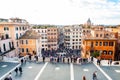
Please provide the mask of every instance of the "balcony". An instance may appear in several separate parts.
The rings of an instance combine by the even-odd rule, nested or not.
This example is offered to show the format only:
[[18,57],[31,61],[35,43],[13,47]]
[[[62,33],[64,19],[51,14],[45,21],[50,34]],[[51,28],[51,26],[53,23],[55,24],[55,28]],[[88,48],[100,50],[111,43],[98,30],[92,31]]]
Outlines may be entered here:
[[13,47],[11,49],[4,52],[0,51],[0,56],[8,53],[16,49]]
[[0,38],[0,40],[3,40],[10,39],[9,35],[3,36],[5,35],[1,35]]

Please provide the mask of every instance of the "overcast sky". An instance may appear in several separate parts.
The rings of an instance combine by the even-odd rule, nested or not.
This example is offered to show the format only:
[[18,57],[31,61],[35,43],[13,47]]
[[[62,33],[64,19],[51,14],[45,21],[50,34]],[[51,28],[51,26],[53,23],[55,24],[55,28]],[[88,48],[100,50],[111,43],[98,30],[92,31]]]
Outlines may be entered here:
[[54,24],[58,25],[63,24],[61,25],[68,24],[78,24],[85,23],[89,17],[91,19],[92,23],[97,24],[120,24],[120,0],[0,0],[0,18],[6,18],[17,17],[25,19],[30,23],[33,24]]

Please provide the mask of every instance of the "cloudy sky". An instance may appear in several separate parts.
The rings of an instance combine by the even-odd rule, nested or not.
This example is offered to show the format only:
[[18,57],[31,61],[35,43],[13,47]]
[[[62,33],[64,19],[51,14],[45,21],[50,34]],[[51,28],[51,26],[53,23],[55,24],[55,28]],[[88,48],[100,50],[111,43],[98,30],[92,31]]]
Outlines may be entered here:
[[61,25],[68,24],[78,24],[85,23],[89,17],[93,23],[96,24],[120,24],[120,0],[0,0],[0,18],[6,18],[17,17],[25,19],[30,23],[35,24],[56,24],[58,25],[63,24]]

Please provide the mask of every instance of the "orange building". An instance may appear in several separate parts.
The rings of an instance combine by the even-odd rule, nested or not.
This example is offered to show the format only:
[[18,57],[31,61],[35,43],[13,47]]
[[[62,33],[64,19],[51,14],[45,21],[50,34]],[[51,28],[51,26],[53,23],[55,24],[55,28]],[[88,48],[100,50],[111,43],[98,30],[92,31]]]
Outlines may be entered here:
[[105,31],[104,27],[100,26],[96,26],[98,27],[94,27],[92,31],[91,29],[91,36],[87,37],[86,36],[83,40],[82,51],[81,50],[82,57],[86,58],[91,56],[93,52],[99,52],[101,60],[102,59],[110,59],[114,60],[115,56],[115,51],[117,38],[116,40],[114,33],[108,32],[110,31]]
[[57,27],[48,27],[47,30],[47,34],[48,46],[48,50],[57,50],[58,47],[57,43],[58,45],[58,31]]
[[20,42],[19,49],[20,55],[22,55],[22,56],[27,54],[36,55],[40,56],[41,55],[41,51],[39,50],[41,50],[39,45],[40,41],[40,35],[36,32],[32,30],[27,30],[29,31],[25,31],[27,32],[22,36],[19,38],[19,44]]
[[25,32],[26,31],[28,30],[30,26],[28,22],[26,20],[17,18],[12,18],[8,19],[0,19],[0,33],[2,33],[2,36],[8,37],[8,38],[12,39],[12,41],[14,44],[15,49],[14,56],[17,56],[19,54],[18,50],[19,42],[18,44],[19,40],[18,42],[19,37],[21,37]]

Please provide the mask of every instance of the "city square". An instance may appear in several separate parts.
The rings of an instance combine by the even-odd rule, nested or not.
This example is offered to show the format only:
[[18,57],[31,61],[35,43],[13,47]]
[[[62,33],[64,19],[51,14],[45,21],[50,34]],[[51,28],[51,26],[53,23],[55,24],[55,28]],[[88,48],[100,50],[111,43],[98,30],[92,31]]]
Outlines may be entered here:
[[0,9],[1,10],[0,17],[0,80],[120,80],[120,0],[1,0]]
[[[9,62],[1,64],[0,65],[1,67],[0,68],[4,68],[0,70],[2,70],[1,73],[2,74],[4,74],[0,76],[4,78],[5,78],[5,76],[9,75],[9,74],[11,71],[13,80],[29,80],[27,79],[32,80],[49,80],[47,79],[52,80],[81,80],[83,76],[85,76],[87,80],[92,80],[93,74],[96,70],[97,72],[97,76],[98,80],[119,80],[120,76],[119,77],[120,73],[120,65],[116,65],[112,64],[111,66],[103,62],[102,61],[101,65],[97,65],[95,59],[94,62],[88,62],[80,64],[81,63],[76,63],[72,62],[68,63],[66,59],[64,63],[62,62],[50,62],[48,58],[45,62],[42,62],[42,60],[38,61],[39,62],[34,61],[30,61],[24,62],[20,65],[21,64],[13,63]],[[15,71],[14,71],[16,67],[19,68],[21,66],[23,71],[22,74],[18,71],[17,75]],[[10,69],[10,63],[12,64],[12,66]],[[5,71],[7,72],[10,72],[6,75]],[[8,66],[9,68],[9,69],[7,68]],[[3,80],[2,78],[1,80]]]

